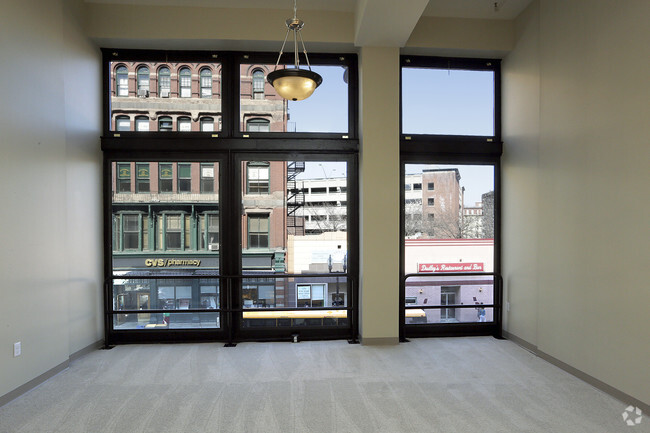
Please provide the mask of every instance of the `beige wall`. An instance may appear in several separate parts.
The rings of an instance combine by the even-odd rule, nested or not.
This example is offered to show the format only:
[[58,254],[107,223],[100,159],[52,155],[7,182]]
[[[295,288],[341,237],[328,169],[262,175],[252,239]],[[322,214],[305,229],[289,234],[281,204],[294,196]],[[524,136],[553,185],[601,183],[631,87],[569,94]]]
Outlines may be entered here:
[[[97,221],[100,211],[100,160],[98,151],[100,78],[97,53],[75,29],[67,5],[64,13],[63,1],[10,0],[3,3],[3,12],[0,16],[0,40],[12,42],[2,44],[0,68],[0,124],[1,138],[0,179],[4,187],[1,192],[0,273],[2,280],[0,287],[0,396],[67,361],[70,354],[102,338],[99,302],[101,295],[101,221]],[[22,341],[22,356],[14,358],[12,348],[16,341]],[[91,190],[95,196],[89,200],[82,195]]]
[[[504,80],[513,81],[504,87],[506,154],[504,158],[504,270],[511,307],[508,317],[508,331],[536,345],[539,350],[644,402],[650,402],[647,364],[650,357],[650,336],[647,319],[650,291],[647,286],[649,247],[647,187],[650,183],[650,149],[647,144],[650,133],[650,89],[647,72],[650,68],[650,57],[646,54],[650,31],[646,21],[650,13],[650,3],[644,0],[622,2],[595,0],[586,7],[583,1],[545,0],[523,20],[517,47],[504,63]],[[534,233],[520,222],[532,217],[538,228]],[[535,35],[537,26],[539,30],[538,43]],[[515,257],[529,252],[529,257]]]
[[502,70],[504,152],[502,159],[502,215],[503,239],[502,259],[504,274],[504,300],[511,310],[504,312],[504,326],[506,330],[533,344],[537,344],[538,235],[539,220],[538,197],[538,162],[540,106],[539,35],[539,3],[535,0],[528,9],[517,18],[516,25],[517,38],[515,48],[503,61]]
[[360,232],[361,236],[360,305],[360,327],[363,343],[378,342],[397,342],[398,336],[399,241],[399,61],[399,48],[364,47],[360,59],[361,152],[360,156],[361,198]]
[[[404,50],[419,53],[491,55],[513,49],[504,61],[504,274],[510,311],[506,313],[506,330],[533,344],[542,351],[641,400],[650,402],[646,365],[650,355],[650,334],[646,323],[650,294],[643,278],[648,259],[647,186],[650,182],[648,135],[650,89],[647,78],[650,4],[645,0],[594,0],[588,4],[575,0],[544,0],[534,3],[515,23],[422,19]],[[80,0],[7,0],[0,15],[0,40],[12,42],[1,46],[0,79],[1,180],[2,185],[0,272],[2,276],[0,312],[0,396],[67,360],[70,354],[101,338],[101,258],[100,155],[98,151],[100,91],[99,54],[85,35],[107,46],[177,48],[277,49],[286,13],[248,10],[227,12],[211,9],[158,8],[153,12],[128,6],[84,5],[85,32],[78,31]],[[398,334],[399,231],[398,96],[399,48],[360,48],[362,148],[361,159],[361,325],[364,342],[396,341]],[[308,23],[305,33],[310,51],[353,50],[354,16],[342,13],[306,13],[300,15]],[[11,357],[12,343],[21,340],[24,354],[18,358]],[[482,31],[450,37],[469,25]]]

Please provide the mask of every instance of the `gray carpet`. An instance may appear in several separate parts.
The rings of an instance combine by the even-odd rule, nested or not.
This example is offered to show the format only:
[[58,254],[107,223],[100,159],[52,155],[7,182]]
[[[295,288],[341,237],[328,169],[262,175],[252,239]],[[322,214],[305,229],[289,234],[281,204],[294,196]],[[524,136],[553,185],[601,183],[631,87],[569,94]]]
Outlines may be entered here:
[[222,344],[146,345],[118,346],[111,350],[97,351],[73,362],[69,368],[30,392],[0,408],[0,432],[150,432],[154,433],[171,432],[450,432],[650,432],[650,419],[645,415],[640,425],[627,427],[621,415],[626,405],[535,356],[511,342],[485,337],[443,339],[416,339],[398,346],[372,347],[348,344],[344,341],[285,343],[241,343],[235,348],[224,348]]

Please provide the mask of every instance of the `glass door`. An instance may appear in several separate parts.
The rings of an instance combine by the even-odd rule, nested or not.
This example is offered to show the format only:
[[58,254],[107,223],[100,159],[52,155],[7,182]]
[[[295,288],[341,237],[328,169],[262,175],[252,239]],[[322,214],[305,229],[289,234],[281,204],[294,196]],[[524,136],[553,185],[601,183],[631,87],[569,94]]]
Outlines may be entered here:
[[436,164],[406,163],[403,167],[403,209],[402,222],[403,242],[402,331],[404,336],[493,334],[497,326],[500,290],[498,274],[497,185],[496,164]]
[[349,225],[350,205],[349,178],[355,169],[352,158],[347,157],[294,160],[287,156],[269,155],[242,155],[235,162],[240,178],[240,236],[239,279],[234,299],[234,310],[240,311],[234,318],[236,336],[241,339],[262,338],[344,337],[352,335],[354,281],[350,276],[350,235],[357,227]]

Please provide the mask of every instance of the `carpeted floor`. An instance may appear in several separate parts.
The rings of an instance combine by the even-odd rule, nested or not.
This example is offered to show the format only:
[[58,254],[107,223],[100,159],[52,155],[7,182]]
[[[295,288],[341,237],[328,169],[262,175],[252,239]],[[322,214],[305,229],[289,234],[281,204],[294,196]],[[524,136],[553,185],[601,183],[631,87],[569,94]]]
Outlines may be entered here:
[[626,405],[537,357],[511,342],[485,337],[443,339],[417,339],[395,346],[372,346],[350,345],[344,341],[285,343],[240,343],[234,348],[226,348],[221,344],[131,345],[97,351],[73,362],[69,368],[30,392],[0,408],[0,432],[84,432],[228,432],[319,432],[460,432],[568,432],[650,432],[650,419],[645,415],[640,425],[628,427],[621,417]]

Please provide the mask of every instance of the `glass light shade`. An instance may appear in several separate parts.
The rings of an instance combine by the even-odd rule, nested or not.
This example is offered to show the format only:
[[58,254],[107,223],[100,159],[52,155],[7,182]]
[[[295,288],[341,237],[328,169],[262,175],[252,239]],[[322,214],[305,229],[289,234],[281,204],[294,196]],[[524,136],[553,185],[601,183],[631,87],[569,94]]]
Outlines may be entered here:
[[322,77],[318,74],[309,70],[297,69],[279,69],[268,74],[267,80],[275,89],[280,96],[285,99],[295,101],[303,100],[312,95],[314,91],[322,82]]

